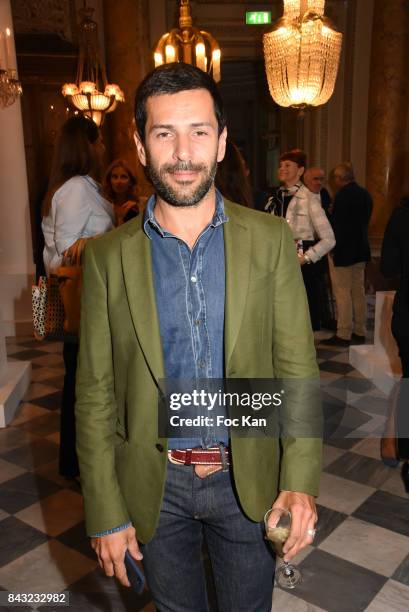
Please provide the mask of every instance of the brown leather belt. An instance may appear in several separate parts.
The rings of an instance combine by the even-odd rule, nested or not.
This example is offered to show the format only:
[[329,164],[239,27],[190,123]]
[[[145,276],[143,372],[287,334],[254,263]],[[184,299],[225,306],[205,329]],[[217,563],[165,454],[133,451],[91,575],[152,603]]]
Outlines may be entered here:
[[[168,451],[168,458],[173,463],[178,463],[186,465],[228,465],[230,462],[230,453],[228,447],[222,447],[222,451],[218,448],[205,449],[199,448],[182,450],[180,449],[173,449]],[[223,451],[224,458],[221,456]]]

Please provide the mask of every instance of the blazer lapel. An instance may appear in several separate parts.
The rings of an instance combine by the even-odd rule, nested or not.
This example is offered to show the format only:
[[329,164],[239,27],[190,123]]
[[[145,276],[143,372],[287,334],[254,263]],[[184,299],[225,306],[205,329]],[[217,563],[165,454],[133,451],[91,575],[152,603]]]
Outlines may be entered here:
[[250,272],[251,256],[251,242],[249,232],[245,224],[241,221],[238,209],[239,205],[230,203],[225,200],[225,207],[229,220],[224,226],[226,277],[225,332],[225,352],[226,374],[228,376],[228,367],[240,328],[247,296]]
[[163,379],[165,375],[158,317],[157,313],[150,246],[150,241],[141,228],[138,228],[136,232],[123,240],[122,245],[122,264],[127,297],[136,334],[146,360],[153,375],[156,380]]

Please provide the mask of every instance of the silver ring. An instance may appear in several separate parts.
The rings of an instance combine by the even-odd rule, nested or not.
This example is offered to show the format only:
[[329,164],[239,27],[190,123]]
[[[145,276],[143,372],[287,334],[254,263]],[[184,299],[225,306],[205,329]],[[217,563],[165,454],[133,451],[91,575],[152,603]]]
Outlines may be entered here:
[[308,535],[313,538],[314,538],[316,533],[316,529],[307,529],[307,535]]

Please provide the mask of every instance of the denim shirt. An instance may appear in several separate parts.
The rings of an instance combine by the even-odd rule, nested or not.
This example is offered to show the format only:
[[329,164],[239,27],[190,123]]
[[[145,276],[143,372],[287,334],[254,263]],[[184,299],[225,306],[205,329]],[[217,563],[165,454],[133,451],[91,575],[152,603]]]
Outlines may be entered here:
[[[160,227],[154,216],[155,195],[149,199],[145,214],[144,229],[151,242],[151,248],[154,283],[164,360],[165,371],[167,379],[189,380],[223,378],[224,374],[224,319],[225,297],[225,262],[223,224],[229,219],[225,216],[223,199],[220,193],[216,191],[216,207],[214,216],[211,222],[202,232],[191,250],[185,242]],[[220,435],[216,436],[212,428],[203,426],[200,430],[200,438],[169,438],[169,448],[217,447],[218,441],[228,445],[228,434],[227,429]],[[197,409],[193,416],[205,413]]]
[[[192,380],[207,378],[224,378],[224,321],[225,299],[225,259],[223,225],[228,219],[225,214],[222,195],[216,189],[216,209],[212,221],[203,231],[197,240],[192,250],[184,242],[160,227],[154,216],[155,196],[151,197],[147,204],[144,221],[144,230],[151,242],[154,283],[162,344],[166,378]],[[220,442],[228,446],[228,429],[217,428],[219,433],[216,439],[215,432],[209,427],[201,427],[201,438],[169,438],[168,448],[187,448],[216,446]],[[117,532],[129,527],[130,522],[91,536],[98,537]]]

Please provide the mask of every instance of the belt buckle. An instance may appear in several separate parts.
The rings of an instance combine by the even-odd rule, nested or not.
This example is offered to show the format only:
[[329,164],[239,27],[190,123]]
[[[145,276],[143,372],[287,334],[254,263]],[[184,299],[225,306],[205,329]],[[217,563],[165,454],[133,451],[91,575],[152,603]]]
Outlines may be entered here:
[[184,460],[180,460],[173,457],[172,456],[172,450],[171,448],[168,452],[168,458],[170,462],[175,464],[188,466],[192,465],[192,449],[184,449],[183,451],[185,454],[185,458]]

